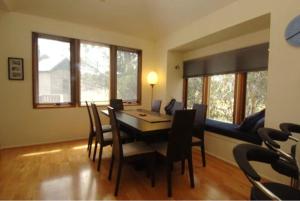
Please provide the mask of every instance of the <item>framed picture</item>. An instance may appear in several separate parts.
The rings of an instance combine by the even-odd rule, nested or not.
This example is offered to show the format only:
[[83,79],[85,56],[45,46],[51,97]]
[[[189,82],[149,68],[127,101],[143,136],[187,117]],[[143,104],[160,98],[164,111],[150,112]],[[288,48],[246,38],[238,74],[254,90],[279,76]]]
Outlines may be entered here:
[[24,71],[23,62],[23,58],[13,58],[9,57],[8,60],[8,76],[9,80],[24,80]]

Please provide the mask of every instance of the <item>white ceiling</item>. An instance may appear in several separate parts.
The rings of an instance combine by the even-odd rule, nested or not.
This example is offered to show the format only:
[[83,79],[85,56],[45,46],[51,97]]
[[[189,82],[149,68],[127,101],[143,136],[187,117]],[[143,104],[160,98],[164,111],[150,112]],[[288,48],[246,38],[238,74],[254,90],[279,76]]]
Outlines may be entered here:
[[154,40],[171,33],[198,19],[232,3],[237,0],[0,0],[0,8],[5,10],[30,14],[79,23],[114,31]]

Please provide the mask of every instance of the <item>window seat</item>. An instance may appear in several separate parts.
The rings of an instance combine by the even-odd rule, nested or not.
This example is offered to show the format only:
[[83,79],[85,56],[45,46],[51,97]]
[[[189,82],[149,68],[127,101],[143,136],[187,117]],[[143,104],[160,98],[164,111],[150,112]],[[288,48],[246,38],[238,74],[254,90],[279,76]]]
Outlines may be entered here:
[[237,128],[239,126],[235,124],[222,122],[209,119],[206,120],[206,125],[205,130],[208,131],[218,134],[233,138],[244,141],[256,144],[261,145],[262,142],[258,134],[257,133],[241,131]]

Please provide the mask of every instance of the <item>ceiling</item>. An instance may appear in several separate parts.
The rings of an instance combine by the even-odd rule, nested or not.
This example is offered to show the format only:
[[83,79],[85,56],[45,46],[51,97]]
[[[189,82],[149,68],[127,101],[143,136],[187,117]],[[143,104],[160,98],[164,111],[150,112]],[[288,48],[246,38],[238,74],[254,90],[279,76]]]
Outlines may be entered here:
[[196,20],[232,3],[237,0],[0,0],[0,9],[17,12],[41,16],[83,24],[132,35],[138,37],[154,40],[158,39],[175,31],[187,25]]

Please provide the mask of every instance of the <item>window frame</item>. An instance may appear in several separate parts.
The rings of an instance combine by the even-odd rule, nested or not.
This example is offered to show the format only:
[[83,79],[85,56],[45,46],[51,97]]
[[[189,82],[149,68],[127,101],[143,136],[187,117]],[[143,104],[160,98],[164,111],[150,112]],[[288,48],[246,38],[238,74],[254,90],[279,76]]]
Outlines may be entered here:
[[[80,47],[81,43],[88,43],[97,45],[106,46],[110,48],[110,88],[109,86],[110,94],[110,99],[117,98],[117,51],[119,50],[137,53],[138,55],[138,61],[137,84],[137,100],[123,101],[125,106],[131,106],[140,105],[142,100],[142,50],[140,49],[126,47],[97,42],[72,38],[61,36],[46,34],[42,33],[32,32],[32,94],[33,108],[39,109],[48,108],[86,107],[81,101],[80,70]],[[38,103],[38,84],[39,79],[38,72],[38,38],[43,38],[66,42],[70,42],[70,57],[71,95],[71,103],[50,103],[48,104]],[[99,104],[99,106],[108,106],[103,104]]]
[[[234,101],[233,120],[232,124],[240,124],[245,118],[246,100],[246,96],[247,90],[246,92],[247,82],[247,73],[249,72],[236,72],[235,75],[234,97]],[[200,76],[198,77],[203,77],[203,83],[202,104],[204,104],[208,105],[209,85],[209,77],[214,75],[207,75],[205,76]],[[184,106],[187,107],[188,82],[188,78],[184,78],[183,83],[183,98]],[[251,72],[255,72],[264,71],[266,70],[259,70],[255,71],[248,71]]]
[[[75,39],[65,37],[61,36],[56,36],[52,35],[33,32],[32,35],[32,69],[33,91],[33,108],[58,108],[75,107],[76,105],[76,83],[74,78],[76,77],[76,72],[75,65],[76,67],[75,54]],[[39,92],[38,94],[39,86],[39,78],[38,73],[39,75],[38,69],[39,71],[38,48],[38,39],[40,38],[49,39],[59,41],[66,42],[70,43],[70,85],[71,89],[70,93],[71,101],[67,103],[40,103],[38,102]]]

